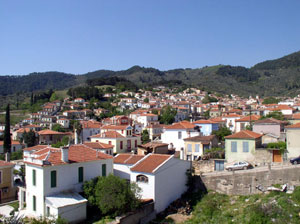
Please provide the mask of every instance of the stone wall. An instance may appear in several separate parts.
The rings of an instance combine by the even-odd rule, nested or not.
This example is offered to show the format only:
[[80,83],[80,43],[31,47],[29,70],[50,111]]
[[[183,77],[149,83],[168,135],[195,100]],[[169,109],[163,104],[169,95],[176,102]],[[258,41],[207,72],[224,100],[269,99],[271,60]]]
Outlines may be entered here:
[[204,185],[207,190],[213,190],[217,192],[226,194],[231,195],[246,195],[260,193],[262,192],[256,188],[259,186],[259,185],[265,189],[270,186],[274,184],[287,184],[293,185],[300,186],[300,166],[291,166],[282,168],[278,167],[273,169],[267,169],[258,171],[254,169],[245,171],[232,172],[224,173],[226,172],[198,176],[196,186],[202,186],[201,189],[202,189]]
[[193,161],[192,164],[193,167],[195,172],[195,175],[201,175],[201,173],[214,172],[215,164],[214,160],[200,160],[198,161]]
[[123,216],[118,217],[112,222],[109,224],[140,224],[147,223],[156,217],[156,214],[154,210],[154,203],[153,201],[149,203],[148,203],[141,208],[133,212],[127,214]]

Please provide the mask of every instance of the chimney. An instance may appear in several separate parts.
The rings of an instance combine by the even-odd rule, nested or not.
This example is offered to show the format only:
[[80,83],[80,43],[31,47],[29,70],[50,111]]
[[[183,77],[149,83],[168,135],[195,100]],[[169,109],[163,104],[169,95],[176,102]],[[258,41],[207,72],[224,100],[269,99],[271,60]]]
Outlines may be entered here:
[[64,162],[68,163],[69,148],[69,146],[62,146],[61,148],[60,146],[61,152],[61,160]]
[[76,146],[78,143],[78,138],[77,129],[75,129],[75,134],[74,132],[75,136],[75,142],[74,142]]
[[5,155],[5,160],[6,162],[10,162],[10,153],[6,152]]
[[180,150],[180,159],[183,160],[184,160],[184,149],[182,147]]

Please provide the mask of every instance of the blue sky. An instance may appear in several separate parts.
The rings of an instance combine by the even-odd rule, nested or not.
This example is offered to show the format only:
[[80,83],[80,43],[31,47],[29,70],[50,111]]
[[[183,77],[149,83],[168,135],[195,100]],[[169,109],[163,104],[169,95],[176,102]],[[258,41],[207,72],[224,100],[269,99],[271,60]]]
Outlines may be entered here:
[[274,59],[300,50],[300,0],[293,0],[285,1],[279,0],[253,0],[249,1],[239,0],[153,0],[51,0],[47,1],[35,0],[0,0],[0,75],[20,75],[32,72],[57,71],[79,74],[100,69],[122,70],[137,65],[148,67],[153,67],[163,70],[178,68],[197,68],[209,65],[226,64],[250,67],[259,62],[270,59]]

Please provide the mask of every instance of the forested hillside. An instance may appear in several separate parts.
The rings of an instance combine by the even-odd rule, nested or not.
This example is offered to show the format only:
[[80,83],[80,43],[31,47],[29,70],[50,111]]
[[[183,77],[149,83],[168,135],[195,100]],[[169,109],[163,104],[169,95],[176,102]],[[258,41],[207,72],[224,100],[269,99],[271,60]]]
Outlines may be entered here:
[[146,68],[138,66],[134,66],[126,70],[120,71],[100,70],[80,75],[75,75],[58,72],[32,73],[24,76],[0,76],[0,95],[3,96],[19,93],[25,93],[50,89],[65,89],[80,85],[95,85],[100,83],[120,82],[124,85],[130,85],[133,89],[160,85],[171,86],[178,86],[183,85],[201,88],[205,90],[227,94],[233,93],[243,96],[255,95],[266,96],[292,96],[300,94],[300,51],[275,60],[271,60],[259,63],[251,68],[247,68],[240,66],[219,65],[194,69],[178,69],[163,71],[153,68]]

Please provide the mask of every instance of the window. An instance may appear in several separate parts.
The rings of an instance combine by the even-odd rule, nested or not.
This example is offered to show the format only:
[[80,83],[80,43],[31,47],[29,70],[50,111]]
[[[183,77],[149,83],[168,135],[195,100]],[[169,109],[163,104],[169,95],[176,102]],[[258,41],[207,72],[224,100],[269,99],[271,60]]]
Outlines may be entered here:
[[188,144],[187,146],[188,152],[192,152],[192,144]]
[[182,132],[180,130],[178,133],[178,139],[181,139],[182,137]]
[[54,169],[54,171],[51,171],[51,188],[55,188],[57,185],[57,173]]
[[120,148],[122,151],[123,147],[123,141],[120,141]]
[[50,214],[50,207],[48,205],[47,208],[46,214],[49,218]]
[[200,152],[200,144],[195,144],[195,152]]
[[148,183],[148,177],[144,175],[138,175],[136,178],[136,182],[139,182]]
[[36,196],[33,196],[33,211],[36,211]]
[[137,146],[137,140],[135,140],[135,149]]
[[109,145],[112,145],[112,141],[109,141]]
[[106,164],[102,164],[102,176],[106,176]]
[[32,171],[32,185],[35,186],[36,186],[36,171],[34,168]]
[[79,167],[78,170],[78,182],[81,183],[83,182],[84,176],[82,175],[84,175],[83,171],[83,167]]
[[249,143],[247,142],[243,142],[243,152],[249,152]]
[[127,140],[127,149],[130,150],[131,148],[131,140]]
[[231,152],[237,152],[237,142],[233,141],[231,143]]

